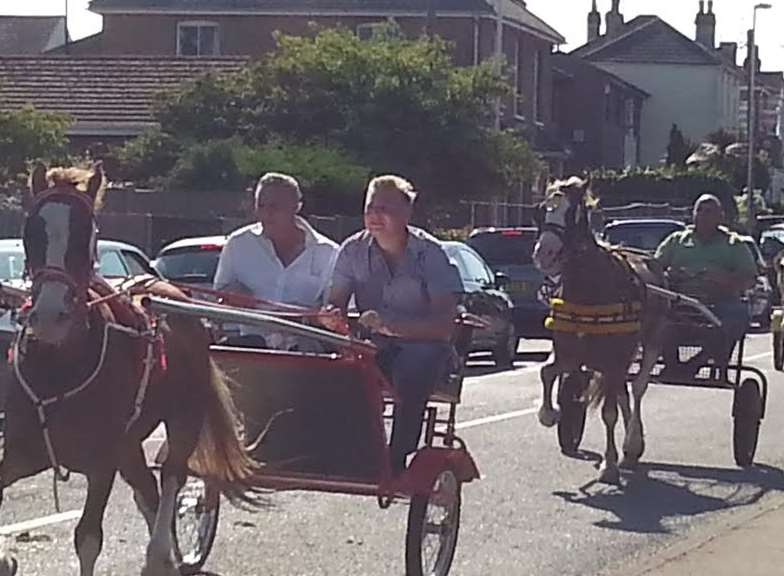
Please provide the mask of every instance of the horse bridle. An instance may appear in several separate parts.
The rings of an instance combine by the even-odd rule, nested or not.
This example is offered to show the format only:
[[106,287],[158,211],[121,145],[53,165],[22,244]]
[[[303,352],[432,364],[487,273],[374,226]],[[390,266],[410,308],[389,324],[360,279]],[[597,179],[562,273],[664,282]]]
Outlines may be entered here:
[[[73,293],[73,301],[76,306],[87,305],[89,277],[85,283],[80,282],[69,272],[64,267],[48,265],[32,270],[27,261],[25,272],[32,284],[32,291],[34,296],[44,282],[55,282],[63,284]],[[90,259],[89,266],[91,270],[97,257],[95,249],[96,244],[97,228],[92,200],[88,195],[73,188],[64,188],[56,187],[41,192],[35,196],[29,212],[31,216],[39,211],[44,204],[54,198],[60,197],[77,199],[87,211],[90,217],[92,232],[90,243]]]

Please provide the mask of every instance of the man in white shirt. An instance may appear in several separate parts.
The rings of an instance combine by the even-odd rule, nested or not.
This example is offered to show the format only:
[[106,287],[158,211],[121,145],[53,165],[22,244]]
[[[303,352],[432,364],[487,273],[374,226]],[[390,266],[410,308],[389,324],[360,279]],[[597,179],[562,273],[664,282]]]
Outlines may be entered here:
[[[286,304],[317,308],[322,304],[331,276],[338,247],[336,243],[315,230],[298,214],[302,206],[302,194],[297,180],[285,174],[267,173],[259,180],[255,193],[255,211],[258,222],[238,229],[231,234],[222,250],[214,281],[215,290],[251,295],[256,298]],[[268,341],[267,345],[275,348],[291,346],[280,340],[282,336],[244,327],[240,331],[244,335],[261,333]]]

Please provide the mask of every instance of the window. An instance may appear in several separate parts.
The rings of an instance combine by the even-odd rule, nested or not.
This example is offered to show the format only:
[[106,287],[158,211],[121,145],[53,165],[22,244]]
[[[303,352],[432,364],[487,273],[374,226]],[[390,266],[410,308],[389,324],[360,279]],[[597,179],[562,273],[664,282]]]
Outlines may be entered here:
[[463,261],[465,276],[464,280],[485,285],[493,285],[492,276],[483,262],[472,253],[467,250],[461,250],[459,253],[459,259]]
[[101,276],[108,277],[126,277],[128,274],[124,264],[118,252],[109,249],[108,251],[101,253],[99,257],[99,272]]
[[127,251],[122,251],[122,255],[129,270],[131,276],[150,274],[152,273],[149,265],[145,262],[141,256],[133,252]]
[[625,127],[630,130],[634,128],[635,124],[635,103],[633,99],[627,99],[625,102]]
[[219,54],[218,24],[210,22],[183,22],[178,23],[177,34],[177,54],[181,56],[214,56]]
[[533,100],[534,120],[538,122],[542,120],[541,111],[541,104],[543,100],[541,96],[542,84],[542,72],[543,68],[542,63],[542,52],[537,49],[534,59],[533,82]]

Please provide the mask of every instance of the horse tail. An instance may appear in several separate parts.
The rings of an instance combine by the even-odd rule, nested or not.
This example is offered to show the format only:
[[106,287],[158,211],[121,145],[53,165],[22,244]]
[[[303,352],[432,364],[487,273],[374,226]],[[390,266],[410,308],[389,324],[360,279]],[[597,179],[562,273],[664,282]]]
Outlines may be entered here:
[[594,371],[585,394],[585,400],[587,405],[591,408],[595,409],[599,406],[607,395],[606,379],[602,373],[597,371]]
[[265,492],[258,487],[258,480],[263,467],[251,457],[251,451],[243,443],[240,432],[241,424],[227,379],[212,360],[210,360],[210,381],[207,392],[206,413],[198,443],[188,462],[189,468],[197,475],[208,480],[212,484],[234,505],[257,507],[264,505],[264,501],[261,495]]

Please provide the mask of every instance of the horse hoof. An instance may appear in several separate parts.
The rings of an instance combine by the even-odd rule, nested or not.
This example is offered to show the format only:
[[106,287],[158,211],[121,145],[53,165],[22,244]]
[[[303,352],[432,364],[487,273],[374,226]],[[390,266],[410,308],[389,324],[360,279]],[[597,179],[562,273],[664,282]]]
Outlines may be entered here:
[[549,409],[543,406],[539,409],[538,416],[539,420],[542,425],[546,427],[550,428],[554,426],[559,422],[560,418],[560,411],[551,408]]
[[615,466],[603,466],[600,473],[599,480],[600,482],[613,485],[620,485],[620,474],[619,469]]

